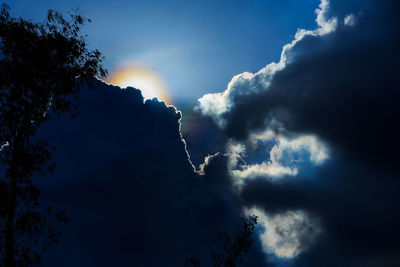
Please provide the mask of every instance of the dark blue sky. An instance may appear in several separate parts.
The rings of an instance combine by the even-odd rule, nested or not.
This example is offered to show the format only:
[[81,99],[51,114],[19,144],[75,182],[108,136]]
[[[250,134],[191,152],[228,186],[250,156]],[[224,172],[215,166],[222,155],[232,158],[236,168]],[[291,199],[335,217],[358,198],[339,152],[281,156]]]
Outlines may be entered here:
[[94,21],[82,29],[87,33],[90,46],[99,49],[106,57],[105,65],[111,73],[120,65],[132,62],[151,67],[159,72],[166,82],[175,103],[182,102],[193,102],[206,93],[222,91],[233,76],[244,71],[257,71],[267,63],[279,60],[282,45],[290,41],[298,28],[312,28],[316,27],[314,11],[318,4],[318,0],[283,0],[205,1],[182,0],[130,1],[126,0],[114,1],[82,0],[60,1],[41,0],[37,1],[16,0],[9,3],[13,14],[39,21],[46,15],[49,7],[64,12],[78,7],[83,15]]

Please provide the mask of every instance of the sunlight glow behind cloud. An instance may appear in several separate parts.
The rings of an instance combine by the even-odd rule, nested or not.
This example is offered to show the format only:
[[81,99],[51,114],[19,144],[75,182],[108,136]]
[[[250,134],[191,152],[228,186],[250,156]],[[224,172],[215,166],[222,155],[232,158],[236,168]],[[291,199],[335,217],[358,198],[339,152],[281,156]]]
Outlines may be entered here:
[[116,70],[105,80],[109,83],[125,88],[130,86],[141,90],[142,94],[145,99],[151,99],[155,97],[167,103],[168,104],[172,104],[172,100],[167,90],[167,86],[161,77],[158,73],[148,68],[142,66],[138,66],[128,66],[120,68]]

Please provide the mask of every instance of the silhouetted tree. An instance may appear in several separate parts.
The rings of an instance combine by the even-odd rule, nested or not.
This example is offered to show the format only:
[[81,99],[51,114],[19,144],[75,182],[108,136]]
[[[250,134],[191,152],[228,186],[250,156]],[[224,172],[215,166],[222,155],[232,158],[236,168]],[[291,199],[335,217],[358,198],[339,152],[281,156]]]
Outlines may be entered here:
[[57,242],[59,233],[54,226],[57,221],[65,221],[65,214],[55,212],[50,208],[41,209],[39,201],[40,192],[31,179],[36,172],[42,175],[51,173],[55,166],[50,160],[52,151],[45,140],[40,140],[37,136],[37,130],[41,124],[66,112],[73,116],[77,114],[76,106],[70,101],[77,97],[82,86],[96,75],[105,76],[105,71],[102,66],[102,58],[99,50],[88,50],[85,38],[80,32],[80,28],[86,21],[76,11],[64,18],[60,13],[50,10],[44,22],[36,23],[19,18],[10,17],[8,6],[2,4],[0,14],[0,162],[3,175],[0,179],[0,265],[5,267],[28,266],[41,262],[40,252]]
[[[251,214],[247,219],[243,219],[243,225],[240,233],[237,237],[233,238],[225,231],[223,233],[219,233],[215,234],[214,242],[218,244],[219,250],[211,253],[211,259],[212,257],[214,267],[234,267],[238,264],[242,264],[244,254],[248,253],[250,247],[254,241],[252,237],[257,220],[257,216]],[[200,261],[195,258],[188,258],[185,262],[185,266],[189,267],[190,266],[197,267],[201,267]]]

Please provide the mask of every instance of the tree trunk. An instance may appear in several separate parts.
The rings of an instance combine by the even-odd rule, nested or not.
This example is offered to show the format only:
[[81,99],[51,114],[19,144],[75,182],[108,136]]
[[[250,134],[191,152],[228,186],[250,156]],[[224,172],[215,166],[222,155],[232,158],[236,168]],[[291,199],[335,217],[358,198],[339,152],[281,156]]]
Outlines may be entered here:
[[17,207],[18,183],[18,177],[19,175],[18,170],[19,164],[21,159],[19,158],[21,143],[19,134],[17,133],[15,138],[14,143],[12,154],[10,170],[9,176],[11,184],[9,194],[9,200],[7,210],[6,232],[5,249],[5,267],[16,267],[15,256],[15,220]]
[[10,191],[10,196],[8,209],[7,214],[6,230],[5,251],[5,267],[15,267],[14,250],[14,223],[16,211],[17,188],[17,181],[16,177],[13,177],[11,186]]

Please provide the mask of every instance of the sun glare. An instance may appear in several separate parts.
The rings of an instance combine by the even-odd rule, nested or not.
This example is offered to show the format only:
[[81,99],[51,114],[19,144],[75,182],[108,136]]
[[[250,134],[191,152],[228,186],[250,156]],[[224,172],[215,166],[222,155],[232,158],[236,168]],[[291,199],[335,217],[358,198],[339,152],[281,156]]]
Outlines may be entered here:
[[147,99],[157,98],[160,100],[164,101],[168,104],[172,104],[164,82],[160,75],[154,71],[145,67],[133,66],[118,69],[111,74],[106,81],[109,83],[125,88],[130,86],[141,90],[144,98]]

